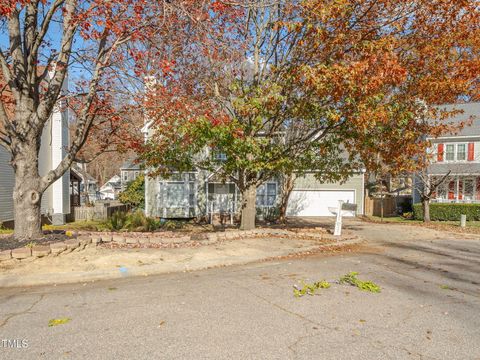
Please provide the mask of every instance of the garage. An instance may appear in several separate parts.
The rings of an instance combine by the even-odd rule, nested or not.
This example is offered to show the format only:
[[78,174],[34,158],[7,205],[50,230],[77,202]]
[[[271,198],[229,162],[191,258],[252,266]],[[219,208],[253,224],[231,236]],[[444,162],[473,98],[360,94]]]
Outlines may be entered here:
[[[301,217],[320,216],[335,216],[330,212],[329,208],[337,208],[339,200],[342,200],[347,203],[355,203],[355,190],[293,190],[290,196],[287,208],[287,216],[297,216]],[[355,216],[351,213],[344,216]]]

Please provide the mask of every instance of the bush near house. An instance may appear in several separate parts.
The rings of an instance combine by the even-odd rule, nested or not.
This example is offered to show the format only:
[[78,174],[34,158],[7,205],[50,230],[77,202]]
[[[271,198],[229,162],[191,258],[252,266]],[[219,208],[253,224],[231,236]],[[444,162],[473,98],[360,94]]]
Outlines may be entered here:
[[152,232],[159,229],[169,231],[182,228],[185,222],[168,220],[169,221],[164,221],[150,217],[147,217],[141,209],[135,211],[126,213],[124,212],[116,212],[106,221],[102,224],[108,229],[114,231],[125,231],[148,232]]
[[[432,221],[459,221],[462,214],[467,215],[467,221],[480,221],[480,204],[467,204],[445,203],[431,203],[430,206],[430,216]],[[414,218],[417,220],[423,220],[423,213],[422,204],[413,204]]]
[[143,174],[141,174],[134,180],[128,183],[125,190],[119,194],[119,200],[124,204],[132,206],[136,208],[145,209],[145,178]]

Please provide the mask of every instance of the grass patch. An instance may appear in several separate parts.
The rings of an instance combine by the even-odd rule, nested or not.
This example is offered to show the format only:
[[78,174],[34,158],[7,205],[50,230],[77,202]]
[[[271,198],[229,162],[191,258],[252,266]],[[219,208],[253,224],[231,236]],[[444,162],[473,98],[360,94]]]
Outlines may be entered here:
[[381,292],[381,290],[380,286],[379,286],[373,282],[369,281],[363,281],[357,278],[358,272],[351,272],[339,278],[339,283],[342,284],[348,284],[352,286],[354,286],[360,289],[361,290],[370,292],[377,293]]
[[108,228],[103,222],[99,221],[80,221],[68,223],[64,225],[45,225],[41,228],[44,230],[59,230],[82,231],[101,231],[108,230]]
[[4,223],[0,222],[0,235],[6,234],[9,235],[7,234],[12,234],[13,232],[13,230],[11,229],[6,229],[3,224]]

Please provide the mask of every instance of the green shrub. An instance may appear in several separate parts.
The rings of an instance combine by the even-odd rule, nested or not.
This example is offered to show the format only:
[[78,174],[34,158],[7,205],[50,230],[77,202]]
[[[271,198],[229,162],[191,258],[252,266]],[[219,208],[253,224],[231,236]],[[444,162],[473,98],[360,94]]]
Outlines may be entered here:
[[[430,203],[430,217],[432,221],[459,221],[462,214],[466,215],[468,221],[480,221],[480,204],[469,204],[447,203]],[[418,220],[423,220],[423,211],[422,204],[414,204],[413,206],[414,218]]]
[[123,229],[127,220],[127,214],[124,212],[115,211],[112,215],[105,223],[106,227],[110,230],[115,230],[117,231]]
[[128,213],[124,227],[125,228],[129,230],[136,230],[137,228],[144,227],[146,222],[146,217],[142,210],[138,210],[131,213]]
[[257,217],[262,217],[264,221],[271,223],[274,223],[278,221],[280,215],[280,211],[278,207],[274,206],[275,207],[257,207],[256,212]]
[[144,212],[141,210],[136,210],[138,211],[126,213],[122,212],[117,212],[113,213],[112,217],[108,219],[105,223],[105,225],[108,229],[117,231],[122,230],[136,231],[143,232],[151,232],[156,230],[162,226],[159,220],[145,216]]
[[174,230],[181,227],[178,223],[172,220],[168,220],[164,222],[162,226],[165,230]]
[[138,210],[127,214],[126,222],[125,223],[124,228],[133,231],[145,231],[150,232],[155,230],[161,227],[160,222],[153,218],[147,217],[142,210]]
[[119,194],[119,200],[124,204],[130,205],[136,208],[145,209],[145,178],[144,174],[140,174],[136,179],[128,183],[125,190]]

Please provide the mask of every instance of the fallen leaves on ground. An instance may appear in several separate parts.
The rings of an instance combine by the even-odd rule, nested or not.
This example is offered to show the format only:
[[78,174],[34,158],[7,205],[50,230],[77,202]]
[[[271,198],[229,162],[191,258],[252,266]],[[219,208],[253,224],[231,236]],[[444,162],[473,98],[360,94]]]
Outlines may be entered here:
[[51,327],[65,324],[71,321],[71,318],[60,318],[56,319],[50,319],[48,323],[48,326]]

